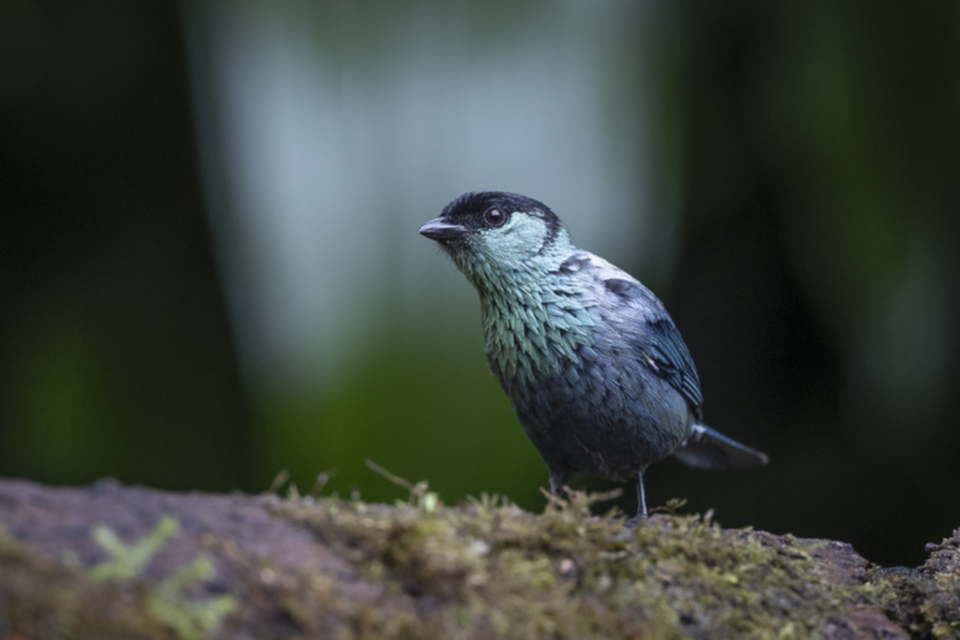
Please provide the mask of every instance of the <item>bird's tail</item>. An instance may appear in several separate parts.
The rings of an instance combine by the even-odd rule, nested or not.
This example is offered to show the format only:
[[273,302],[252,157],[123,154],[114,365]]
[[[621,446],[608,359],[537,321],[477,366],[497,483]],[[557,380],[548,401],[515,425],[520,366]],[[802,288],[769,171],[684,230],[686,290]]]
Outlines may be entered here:
[[685,464],[695,468],[708,469],[742,468],[765,465],[768,463],[768,457],[763,453],[739,443],[704,425],[697,424],[692,427],[691,433],[683,445],[674,451],[673,455],[679,459]]

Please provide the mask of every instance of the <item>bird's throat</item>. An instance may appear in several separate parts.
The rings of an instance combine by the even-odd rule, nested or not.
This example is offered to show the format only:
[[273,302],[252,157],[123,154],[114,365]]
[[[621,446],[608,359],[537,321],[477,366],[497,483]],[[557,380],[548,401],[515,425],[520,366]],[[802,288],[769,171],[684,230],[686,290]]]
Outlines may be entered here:
[[590,306],[573,290],[558,281],[553,287],[526,281],[507,288],[492,288],[480,291],[483,325],[487,356],[493,371],[504,385],[535,381],[566,373],[579,359],[578,353],[581,347],[593,345],[593,330],[595,325]]

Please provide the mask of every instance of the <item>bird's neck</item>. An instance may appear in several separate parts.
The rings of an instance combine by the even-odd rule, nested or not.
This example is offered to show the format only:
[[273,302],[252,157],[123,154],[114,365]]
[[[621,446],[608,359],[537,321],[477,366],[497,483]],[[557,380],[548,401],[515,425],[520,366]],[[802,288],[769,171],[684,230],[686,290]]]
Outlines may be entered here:
[[480,294],[486,351],[492,370],[504,385],[536,381],[549,377],[568,373],[569,365],[578,361],[577,351],[583,345],[592,345],[594,321],[583,291],[578,290],[575,283],[550,270],[517,268],[492,281],[475,283]]

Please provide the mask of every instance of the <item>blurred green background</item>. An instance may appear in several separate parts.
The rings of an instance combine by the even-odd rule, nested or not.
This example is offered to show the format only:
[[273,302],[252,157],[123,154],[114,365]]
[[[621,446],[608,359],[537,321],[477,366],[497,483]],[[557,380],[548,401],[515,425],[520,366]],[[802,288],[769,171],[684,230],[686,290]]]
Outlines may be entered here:
[[[447,258],[415,230],[464,190],[509,189],[545,201],[567,222],[575,241],[633,273],[662,296],[700,368],[708,424],[771,455],[766,469],[709,475],[668,461],[648,472],[648,499],[654,504],[685,496],[690,510],[714,509],[722,524],[849,541],[870,560],[886,564],[919,564],[925,542],[938,541],[960,524],[960,328],[960,4],[950,0],[917,3],[693,1],[514,2],[129,2],[63,3],[9,0],[0,4],[0,475],[79,485],[104,476],[171,489],[263,491],[282,468],[304,492],[324,470],[336,472],[325,490],[381,501],[403,492],[363,466],[367,458],[412,481],[427,479],[448,503],[483,492],[504,494],[527,509],[541,510],[547,473],[485,363],[476,295]],[[621,506],[635,509],[629,490]]]

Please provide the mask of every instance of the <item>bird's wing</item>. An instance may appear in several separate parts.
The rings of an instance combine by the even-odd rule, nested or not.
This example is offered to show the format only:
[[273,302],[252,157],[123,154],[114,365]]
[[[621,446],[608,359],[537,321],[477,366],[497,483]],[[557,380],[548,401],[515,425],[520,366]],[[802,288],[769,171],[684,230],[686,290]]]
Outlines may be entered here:
[[703,399],[698,375],[688,350],[679,332],[669,317],[665,317],[652,321],[646,320],[652,336],[648,363],[654,372],[665,379],[682,394],[693,408],[699,420]]
[[596,274],[602,283],[612,305],[611,318],[631,345],[637,352],[640,360],[658,376],[664,379],[684,397],[690,405],[698,421],[702,418],[701,409],[703,399],[698,375],[691,356],[680,334],[663,305],[650,290],[627,274],[593,255],[592,260],[597,268]]

